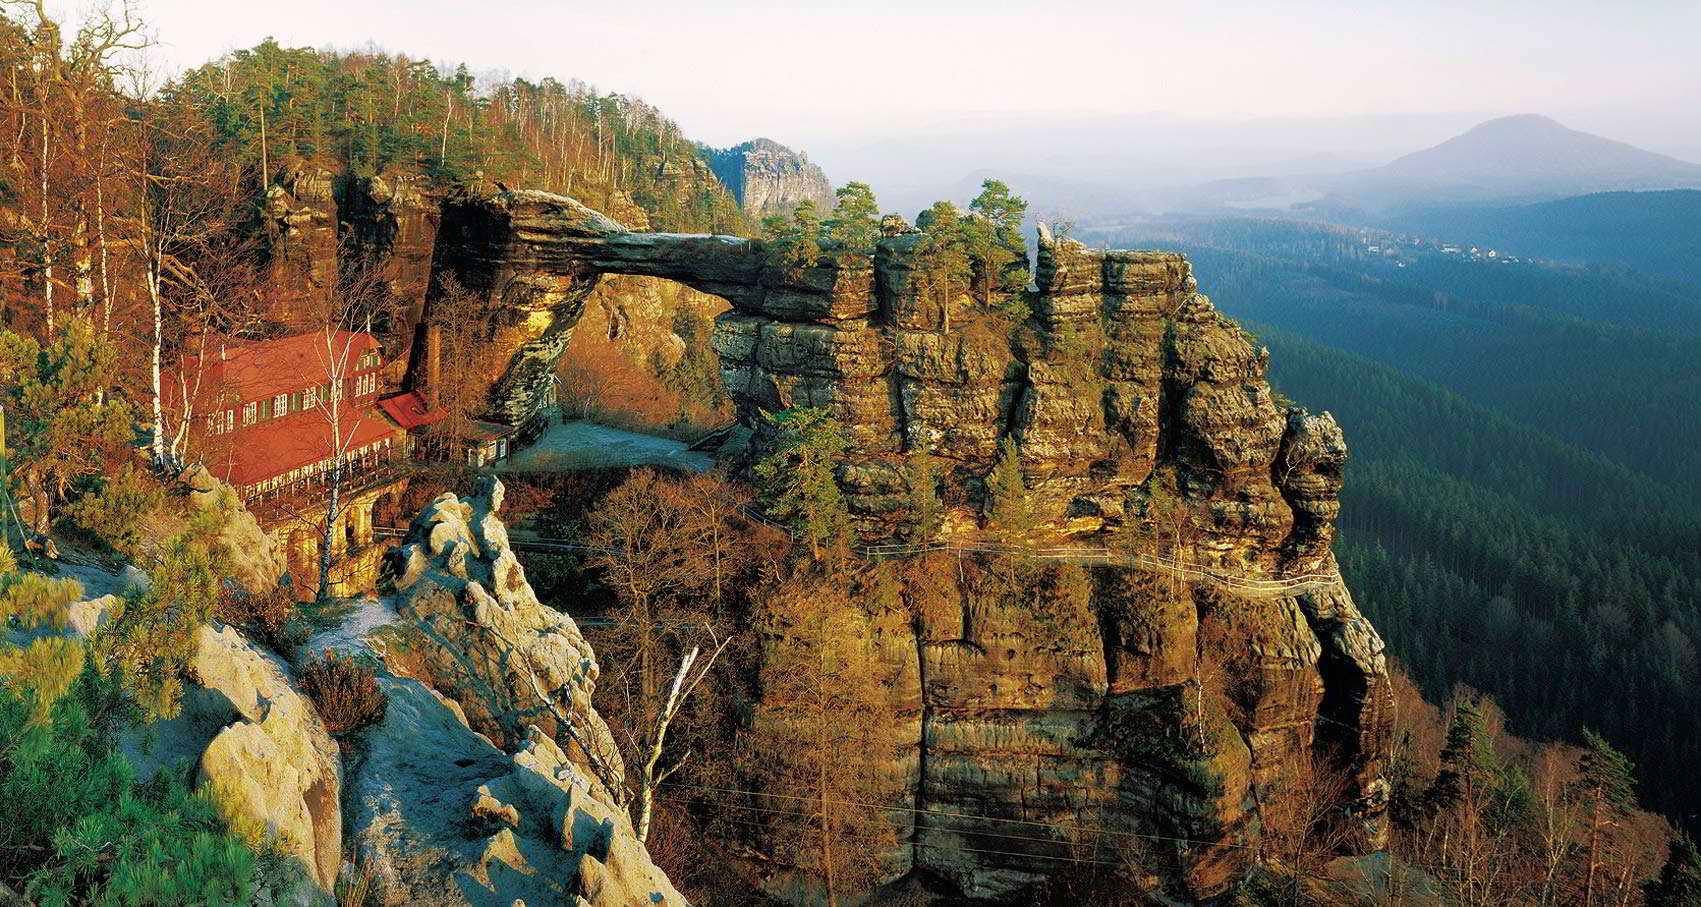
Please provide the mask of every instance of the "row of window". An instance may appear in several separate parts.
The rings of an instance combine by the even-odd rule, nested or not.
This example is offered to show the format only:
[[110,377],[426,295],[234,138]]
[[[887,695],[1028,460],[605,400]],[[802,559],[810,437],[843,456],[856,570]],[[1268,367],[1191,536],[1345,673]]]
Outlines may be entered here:
[[[290,393],[280,393],[271,398],[243,404],[241,410],[241,425],[245,428],[263,421],[313,409],[324,399],[333,403],[341,398],[341,384],[310,387]],[[207,429],[210,434],[219,434],[235,430],[236,409],[229,408],[223,411],[207,414]],[[355,398],[375,394],[378,389],[378,376],[375,372],[354,376]]]
[[[300,467],[248,486],[250,495],[263,494],[301,482],[317,478],[330,470],[333,461],[327,459],[304,467]],[[387,436],[358,450],[349,452],[348,459],[354,461],[387,451],[392,447],[392,438]]]

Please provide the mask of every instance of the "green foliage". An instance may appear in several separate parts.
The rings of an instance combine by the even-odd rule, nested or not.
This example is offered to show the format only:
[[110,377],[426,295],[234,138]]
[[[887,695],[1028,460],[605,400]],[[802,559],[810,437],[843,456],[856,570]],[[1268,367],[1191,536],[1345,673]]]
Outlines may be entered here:
[[1701,903],[1701,852],[1688,834],[1680,832],[1673,838],[1668,856],[1659,876],[1644,885],[1646,907],[1691,907]]
[[116,678],[149,720],[177,715],[183,676],[196,647],[196,634],[219,606],[223,578],[230,574],[230,555],[218,537],[223,527],[221,512],[210,510],[196,514],[183,532],[165,542],[158,562],[150,566],[148,587],[128,591],[123,608],[111,625],[94,639],[100,671]]
[[1018,294],[1026,288],[1030,276],[1027,267],[1027,250],[1021,234],[1021,226],[1027,207],[1026,201],[1012,194],[1007,184],[995,179],[986,179],[982,185],[982,191],[969,205],[971,216],[962,222],[965,247],[988,288]]
[[916,275],[923,293],[941,300],[947,299],[971,279],[971,264],[961,231],[962,217],[958,209],[948,201],[939,201],[918,216],[917,227],[924,233],[916,248]]
[[582,83],[518,78],[482,87],[464,65],[452,69],[401,54],[285,47],[270,39],[184,73],[165,93],[167,101],[198,112],[209,125],[222,152],[255,173],[264,159],[275,170],[289,158],[332,162],[361,177],[398,169],[425,173],[441,186],[465,182],[475,177],[567,193],[605,211],[627,195],[647,212],[653,229],[749,233],[749,221],[726,190],[688,162],[701,153],[662,112],[636,98],[595,92]]
[[32,720],[43,723],[80,674],[86,657],[82,642],[47,632],[29,641],[14,644],[11,633],[62,629],[67,607],[83,597],[82,585],[74,580],[51,578],[35,572],[20,572],[12,549],[0,538],[0,694],[8,693],[30,704]]
[[835,476],[836,466],[850,444],[841,426],[822,408],[795,407],[776,413],[763,414],[774,437],[768,453],[754,467],[768,516],[785,523],[808,542],[813,556],[819,559],[823,546],[847,540],[850,527],[848,510]]
[[1441,770],[1427,795],[1434,810],[1451,810],[1465,803],[1470,794],[1488,785],[1499,767],[1482,715],[1475,702],[1462,697],[1455,705],[1455,714],[1449,726],[1440,756]]
[[141,560],[145,550],[144,544],[155,537],[157,526],[153,519],[166,505],[166,491],[151,474],[128,463],[116,475],[104,480],[98,490],[85,494],[66,509],[73,523],[133,562]]
[[38,509],[34,516],[39,529],[47,527],[51,508],[66,499],[76,481],[101,474],[108,464],[123,456],[133,436],[131,410],[113,394],[118,349],[84,318],[68,318],[51,344],[43,348],[33,338],[8,331],[0,332],[0,404],[6,408],[6,441],[11,457],[10,477],[18,481]]
[[870,185],[860,182],[850,182],[835,191],[836,204],[831,216],[826,222],[827,236],[841,252],[861,255],[872,255],[880,233],[878,204]]
[[1584,751],[1578,762],[1577,796],[1614,811],[1623,812],[1634,808],[1637,803],[1634,767],[1626,757],[1591,729],[1584,728],[1582,732]]
[[1000,456],[986,480],[987,514],[990,525],[1002,534],[1012,537],[1019,537],[1033,530],[1035,523],[1031,497],[1025,485],[1018,446],[1013,437],[1007,436],[1000,442]]
[[1517,765],[1506,762],[1496,753],[1480,704],[1471,699],[1462,697],[1456,702],[1454,716],[1449,726],[1440,756],[1441,769],[1424,795],[1422,812],[1429,815],[1452,812],[1466,805],[1480,811],[1493,828],[1515,828],[1532,814],[1533,798],[1528,777]]
[[925,449],[917,447],[908,454],[906,465],[906,475],[909,491],[909,520],[908,537],[914,542],[929,542],[937,536],[943,527],[945,509],[939,494],[936,461]]
[[92,707],[102,694],[86,673],[76,689],[58,703],[48,721],[34,720],[34,706],[0,690],[0,803],[6,804],[6,821],[0,824],[0,879],[43,906],[87,903],[128,905],[249,904],[255,893],[256,855],[223,827],[212,804],[167,775],[144,786],[136,783],[133,771],[91,719]]
[[770,255],[775,264],[794,272],[819,264],[822,253],[823,224],[813,202],[805,199],[796,206],[789,219],[781,215],[772,215],[764,219],[762,226],[764,237],[768,242]]
[[[1505,707],[1514,732],[1531,738],[1564,738],[1586,723],[1637,760],[1651,804],[1675,814],[1691,814],[1701,802],[1701,778],[1686,767],[1701,761],[1701,547],[1701,520],[1691,492],[1531,426],[1530,422],[1375,361],[1305,340],[1289,331],[1265,328],[1260,335],[1271,348],[1272,378],[1303,404],[1332,411],[1346,430],[1351,449],[1335,551],[1354,596],[1424,693],[1440,700],[1459,682],[1492,693]],[[1619,404],[1578,399],[1599,393],[1600,358],[1642,363],[1669,382],[1684,369],[1659,346],[1625,346],[1578,326],[1568,382],[1572,422],[1597,426],[1623,420]],[[1671,457],[1691,449],[1687,394],[1666,394],[1673,408],[1654,422],[1658,430],[1617,431],[1658,442]],[[1405,347],[1404,332],[1391,328],[1375,342],[1392,352]],[[1572,684],[1529,684],[1529,677],[1570,677]],[[1550,360],[1564,337],[1541,339]],[[1527,340],[1503,336],[1492,344],[1522,346]],[[1261,295],[1280,282],[1271,277],[1256,290]],[[1287,296],[1282,311],[1305,304]],[[1482,355],[1458,356],[1474,368]]]

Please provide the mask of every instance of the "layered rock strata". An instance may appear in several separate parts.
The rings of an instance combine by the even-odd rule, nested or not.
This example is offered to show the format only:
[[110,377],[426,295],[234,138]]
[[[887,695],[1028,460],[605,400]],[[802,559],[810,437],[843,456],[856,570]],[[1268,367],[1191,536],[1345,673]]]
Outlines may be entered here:
[[[985,478],[1011,439],[1040,528],[1030,539],[1106,549],[1109,565],[938,554],[903,581],[911,626],[870,613],[867,634],[902,696],[892,720],[911,737],[887,768],[894,796],[915,810],[888,865],[932,870],[974,896],[1002,896],[1084,854],[1124,853],[1159,871],[1163,896],[1200,900],[1224,894],[1250,868],[1263,820],[1337,775],[1344,789],[1336,816],[1361,848],[1381,842],[1390,693],[1380,638],[1354,607],[1330,554],[1346,447],[1335,419],[1281,404],[1266,380],[1268,353],[1201,295],[1187,260],[1176,253],[1094,250],[1040,231],[1034,289],[1018,294],[991,293],[941,270],[927,236],[895,224],[871,256],[831,254],[806,269],[779,266],[762,242],[725,237],[637,234],[565,197],[529,192],[461,195],[447,203],[435,269],[485,296],[514,355],[491,389],[493,411],[518,423],[539,407],[553,362],[601,274],[667,277],[729,301],[712,340],[743,423],[758,428],[763,412],[799,405],[827,407],[853,442],[837,474],[865,540],[906,532],[909,453],[924,449],[942,465],[941,496],[965,532],[984,522]],[[1188,568],[1114,566],[1133,553]],[[766,647],[793,645],[779,634]]]
[[830,210],[833,203],[832,187],[824,171],[806,156],[770,139],[758,138],[730,148],[710,151],[708,157],[714,173],[746,212],[759,217],[776,213],[788,213],[803,201],[811,201],[822,211]]

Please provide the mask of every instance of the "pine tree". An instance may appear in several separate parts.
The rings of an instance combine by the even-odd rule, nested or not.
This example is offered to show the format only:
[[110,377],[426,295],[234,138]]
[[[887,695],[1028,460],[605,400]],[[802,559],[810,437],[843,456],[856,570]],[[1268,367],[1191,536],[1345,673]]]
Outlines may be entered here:
[[824,545],[845,541],[849,532],[849,513],[835,475],[836,464],[850,444],[839,424],[822,408],[797,407],[764,415],[774,436],[770,451],[753,469],[762,486],[762,494],[768,515],[788,525],[808,543],[813,558],[820,559]]
[[912,542],[927,543],[934,539],[942,529],[945,509],[938,492],[938,478],[934,458],[924,449],[917,447],[909,453],[906,465],[910,507],[909,520],[909,537]]
[[964,221],[962,228],[969,254],[974,261],[979,277],[978,283],[983,294],[998,289],[1008,292],[1020,292],[1028,284],[1027,250],[1021,234],[1021,226],[1027,207],[1025,200],[1013,195],[1006,184],[996,178],[983,181],[981,193],[970,203],[969,210],[973,216]]
[[15,645],[6,629],[25,632],[62,629],[68,606],[82,598],[83,587],[74,580],[51,578],[35,572],[20,572],[13,550],[0,538],[0,688],[32,703],[32,721],[41,722],[48,718],[57,702],[71,687],[83,669],[86,649],[81,641],[50,633]]
[[125,692],[131,696],[149,720],[176,716],[183,688],[182,679],[195,650],[198,630],[210,619],[217,604],[223,579],[231,571],[229,553],[220,541],[222,511],[207,510],[192,516],[188,529],[164,543],[159,560],[150,570],[150,581],[145,589],[132,589],[110,627],[96,639],[97,666],[104,675],[117,677]]
[[87,672],[44,721],[36,716],[36,703],[26,703],[0,688],[0,749],[6,754],[0,776],[0,802],[5,804],[5,828],[0,831],[0,850],[6,854],[7,881],[17,880],[35,904],[243,904],[255,902],[256,856],[244,841],[230,834],[211,801],[188,790],[173,772],[165,772],[148,784],[137,784],[135,771],[115,749],[110,734],[102,733],[93,716],[103,709],[109,693]]
[[820,261],[821,252],[822,221],[813,201],[806,199],[799,203],[793,212],[793,240],[788,251],[788,264],[795,270],[813,267]]
[[0,331],[0,404],[6,407],[7,448],[11,454],[9,475],[22,485],[33,507],[32,519],[38,532],[45,533],[51,525],[53,508],[67,498],[75,481],[102,473],[110,463],[122,457],[133,438],[131,408],[112,394],[118,350],[106,335],[98,334],[86,318],[67,319],[53,342],[43,348],[31,337]]
[[1034,529],[1034,517],[1031,499],[1022,472],[1018,446],[1012,437],[1007,436],[1000,442],[1000,457],[986,480],[987,510],[989,522],[994,529],[1006,537],[1020,538]]
[[1644,887],[1646,907],[1692,907],[1701,903],[1701,854],[1694,841],[1687,833],[1679,831],[1672,840],[1667,860],[1658,878],[1648,881]]
[[1604,863],[1603,853],[1610,848],[1610,842],[1605,839],[1605,833],[1619,825],[1626,814],[1636,804],[1634,769],[1628,759],[1592,730],[1583,729],[1584,751],[1578,762],[1578,777],[1574,794],[1588,812],[1587,866],[1585,872],[1584,906],[1594,904],[1598,871]]
[[871,187],[861,182],[851,182],[835,191],[836,204],[831,218],[826,221],[827,236],[844,252],[870,256],[880,235],[878,204]]
[[1491,783],[1499,767],[1489,739],[1484,718],[1476,702],[1466,697],[1457,701],[1440,756],[1441,768],[1425,797],[1431,814],[1450,811],[1473,804]]

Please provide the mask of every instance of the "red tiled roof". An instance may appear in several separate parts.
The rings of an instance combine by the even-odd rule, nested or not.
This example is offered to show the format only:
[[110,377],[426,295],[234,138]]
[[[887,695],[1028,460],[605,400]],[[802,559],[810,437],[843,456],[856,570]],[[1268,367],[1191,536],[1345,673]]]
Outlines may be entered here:
[[[189,383],[190,398],[208,402],[214,408],[263,399],[326,383],[334,370],[347,378],[375,370],[357,367],[362,354],[379,349],[378,341],[369,333],[338,330],[334,332],[317,331],[269,340],[231,343],[217,349],[209,349],[202,355],[185,353],[175,366],[162,373],[162,394],[168,398],[168,409],[178,406],[179,374]],[[196,407],[203,410],[210,408],[206,404]]]
[[416,391],[410,391],[381,398],[377,405],[403,429],[410,431],[436,423],[445,417],[446,413],[443,409],[429,409],[427,402],[421,394]]
[[[240,488],[308,466],[331,459],[333,451],[330,413],[323,409],[313,409],[264,422],[221,437],[225,448],[209,456],[208,468],[217,476]],[[368,405],[354,406],[345,400],[338,403],[341,430],[348,438],[343,451],[351,455],[395,432],[395,428],[377,408]]]

